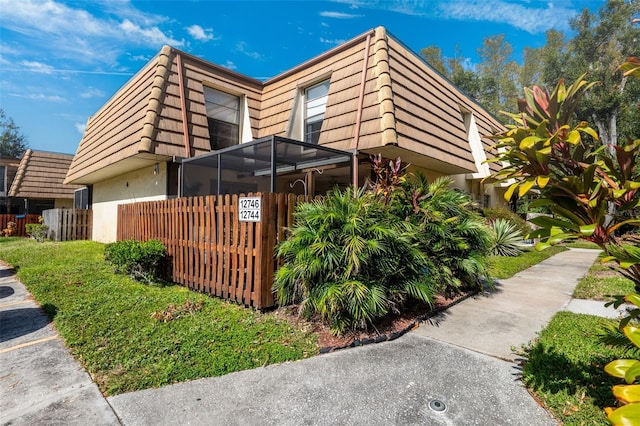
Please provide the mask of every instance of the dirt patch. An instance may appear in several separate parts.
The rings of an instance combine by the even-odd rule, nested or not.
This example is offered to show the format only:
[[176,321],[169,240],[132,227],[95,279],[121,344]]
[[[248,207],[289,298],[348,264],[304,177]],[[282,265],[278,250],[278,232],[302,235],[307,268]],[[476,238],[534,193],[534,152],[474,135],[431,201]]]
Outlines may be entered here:
[[471,296],[477,294],[477,291],[470,291],[453,297],[436,296],[432,307],[421,305],[415,306],[398,315],[390,315],[382,319],[368,329],[349,332],[341,336],[336,336],[331,333],[328,327],[318,319],[306,319],[300,313],[297,305],[280,308],[275,311],[276,316],[289,322],[306,331],[316,333],[318,337],[318,344],[321,353],[329,352],[340,349],[391,340],[399,337],[417,326],[419,322],[425,320]]

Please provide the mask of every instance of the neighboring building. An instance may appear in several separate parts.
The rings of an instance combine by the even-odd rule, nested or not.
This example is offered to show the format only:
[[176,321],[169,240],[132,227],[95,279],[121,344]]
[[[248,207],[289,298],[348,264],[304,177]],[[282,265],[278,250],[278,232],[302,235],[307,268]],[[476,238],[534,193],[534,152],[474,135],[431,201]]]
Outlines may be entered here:
[[74,208],[74,191],[82,187],[77,185],[62,185],[74,155],[39,151],[28,149],[21,158],[15,177],[12,181],[8,194],[17,214],[42,214],[42,211],[55,208]]
[[[380,153],[387,158],[400,158],[431,179],[444,175],[453,175],[457,187],[472,194],[477,201],[489,205],[500,201],[499,189],[483,185],[481,179],[497,168],[497,164],[482,164],[489,155],[490,141],[483,137],[503,128],[495,118],[382,28],[378,27],[263,83],[167,46],[127,83],[88,121],[85,132],[65,180],[67,184],[87,185],[93,208],[93,238],[102,241],[114,241],[116,233],[117,204],[164,199],[178,195],[181,163],[185,174],[182,178],[182,194],[200,194],[246,190],[300,192],[319,193],[335,185],[362,184],[371,173],[367,155]],[[304,141],[306,146],[286,140]],[[332,150],[315,149],[318,145]],[[208,154],[222,149],[221,154]],[[258,143],[256,139],[273,142]]]
[[20,160],[15,158],[7,157],[0,157],[0,214],[17,214],[19,211],[17,205],[13,205],[9,197],[9,190],[18,170]]

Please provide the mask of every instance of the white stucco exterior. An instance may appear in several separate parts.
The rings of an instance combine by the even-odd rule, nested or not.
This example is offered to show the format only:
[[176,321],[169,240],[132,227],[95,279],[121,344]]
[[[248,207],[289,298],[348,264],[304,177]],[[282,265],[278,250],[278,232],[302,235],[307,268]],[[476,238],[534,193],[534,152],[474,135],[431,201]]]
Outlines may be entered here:
[[160,163],[155,166],[151,166],[140,169],[97,183],[93,185],[93,240],[108,243],[116,240],[117,232],[117,205],[145,201],[167,200],[167,163]]

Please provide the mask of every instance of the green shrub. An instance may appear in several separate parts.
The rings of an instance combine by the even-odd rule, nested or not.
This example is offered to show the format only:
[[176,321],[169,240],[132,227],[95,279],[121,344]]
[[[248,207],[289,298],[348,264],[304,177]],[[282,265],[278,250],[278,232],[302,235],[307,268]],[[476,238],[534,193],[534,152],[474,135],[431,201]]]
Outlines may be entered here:
[[348,330],[364,327],[391,312],[397,313],[411,300],[431,303],[434,288],[437,284],[436,274],[429,275],[430,261],[414,242],[415,226],[390,214],[387,209],[372,192],[359,191],[355,197],[352,189],[341,191],[336,189],[328,194],[324,199],[298,205],[295,214],[295,223],[288,238],[277,246],[277,256],[284,262],[275,275],[274,290],[279,304],[301,303],[303,312],[308,315],[318,314],[330,327],[335,334],[341,334]]
[[132,240],[125,240],[107,244],[105,248],[105,259],[114,266],[115,272],[126,274],[137,280],[144,281],[150,283],[165,278],[166,255],[166,249],[162,242],[155,240],[151,240],[144,242]]
[[414,239],[429,260],[428,268],[439,284],[438,291],[449,294],[459,293],[461,289],[479,287],[482,277],[487,277],[487,258],[491,251],[493,240],[491,232],[484,219],[475,211],[471,197],[465,193],[451,188],[452,179],[448,177],[441,177],[429,184],[423,175],[409,175],[402,185],[401,191],[395,191],[390,208],[400,220],[412,222],[418,231],[414,234]]
[[519,230],[522,235],[525,236],[534,230],[529,222],[524,219],[519,215],[506,208],[502,207],[496,207],[492,208],[484,208],[482,212],[489,222],[492,223],[498,219],[508,220],[507,221],[515,225]]
[[45,225],[41,224],[26,224],[26,233],[35,240],[39,242],[43,242],[47,237],[49,228]]
[[519,256],[522,251],[522,234],[513,223],[503,219],[496,219],[492,224],[492,229],[494,233],[494,246],[492,252],[493,255],[498,256],[508,256],[512,257]]

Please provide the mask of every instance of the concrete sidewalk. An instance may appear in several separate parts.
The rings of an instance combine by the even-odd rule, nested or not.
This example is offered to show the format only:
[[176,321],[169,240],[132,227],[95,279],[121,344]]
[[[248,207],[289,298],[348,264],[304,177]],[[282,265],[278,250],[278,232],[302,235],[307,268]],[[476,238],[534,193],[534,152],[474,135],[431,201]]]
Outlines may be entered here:
[[584,276],[599,255],[600,250],[572,249],[560,253],[545,260],[540,263],[496,284],[494,291],[478,295],[473,299],[456,305],[421,325],[415,332],[416,334],[509,361],[514,361],[518,357],[512,352],[512,347],[518,348],[532,340],[558,311],[564,310],[570,303],[573,291],[579,279]]
[[576,280],[584,275],[599,253],[593,250],[571,250],[555,256],[499,284],[494,292],[466,300],[401,338],[393,341],[340,351],[304,360],[115,396],[105,400],[87,375],[70,355],[46,317],[8,269],[0,270],[0,424],[65,424],[184,425],[188,424],[229,425],[360,424],[364,425],[413,424],[446,425],[553,425],[557,422],[530,396],[519,380],[519,370],[510,349],[532,340],[555,313],[568,307]]
[[29,294],[23,284],[16,280],[13,271],[5,266],[0,266],[0,425],[118,425],[118,419],[89,376],[71,355],[46,315]]

